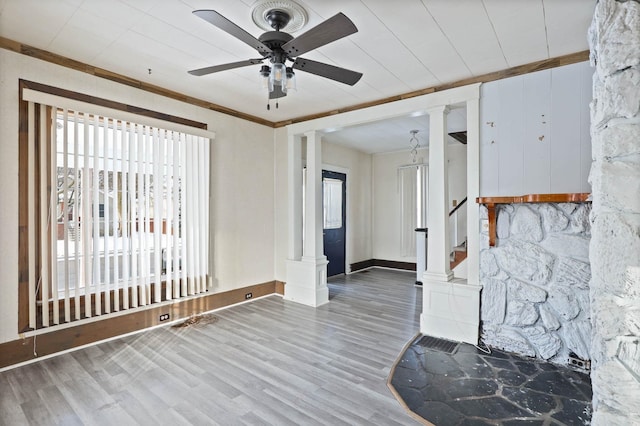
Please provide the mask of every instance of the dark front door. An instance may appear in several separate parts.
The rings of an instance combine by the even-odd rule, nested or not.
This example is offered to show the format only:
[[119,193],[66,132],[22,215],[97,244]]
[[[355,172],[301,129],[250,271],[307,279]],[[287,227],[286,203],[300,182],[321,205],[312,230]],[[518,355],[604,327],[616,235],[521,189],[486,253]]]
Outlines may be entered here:
[[329,261],[327,275],[331,276],[345,273],[345,253],[346,249],[345,245],[346,227],[346,174],[323,170],[323,231],[324,253]]

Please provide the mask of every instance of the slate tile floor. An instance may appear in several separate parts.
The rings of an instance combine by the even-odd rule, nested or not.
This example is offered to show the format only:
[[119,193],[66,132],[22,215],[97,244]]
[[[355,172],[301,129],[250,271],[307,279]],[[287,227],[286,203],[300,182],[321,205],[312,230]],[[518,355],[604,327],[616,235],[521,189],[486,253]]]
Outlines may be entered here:
[[504,426],[527,425],[553,426],[570,425],[589,425],[591,417],[591,383],[588,375],[568,368],[519,356],[494,349],[488,355],[472,345],[460,343],[452,354],[422,346],[420,337],[415,339],[402,355],[392,376],[391,383],[410,410],[437,426],[470,426],[499,425]]

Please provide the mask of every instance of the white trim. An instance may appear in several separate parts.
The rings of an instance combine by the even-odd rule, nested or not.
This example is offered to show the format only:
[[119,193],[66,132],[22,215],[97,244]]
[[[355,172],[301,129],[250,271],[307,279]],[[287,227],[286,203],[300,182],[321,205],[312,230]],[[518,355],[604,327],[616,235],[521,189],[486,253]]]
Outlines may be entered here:
[[392,118],[415,114],[420,115],[426,114],[427,110],[436,106],[461,104],[473,99],[480,99],[480,82],[470,85],[442,91],[370,107],[293,124],[286,126],[290,134],[302,134],[309,131],[322,131],[333,130]]

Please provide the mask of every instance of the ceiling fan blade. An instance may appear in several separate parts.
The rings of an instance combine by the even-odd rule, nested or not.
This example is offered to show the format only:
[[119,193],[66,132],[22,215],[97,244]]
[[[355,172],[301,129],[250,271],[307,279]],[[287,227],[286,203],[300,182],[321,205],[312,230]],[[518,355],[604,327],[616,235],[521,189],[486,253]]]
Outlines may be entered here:
[[339,13],[319,24],[303,34],[284,44],[281,48],[290,56],[296,57],[317,48],[354,33],[358,30],[351,20],[342,13]]
[[196,10],[192,13],[242,41],[264,55],[272,53],[272,50],[249,33],[214,10]]
[[276,99],[281,98],[286,96],[286,93],[282,91],[281,86],[274,86],[274,90],[273,91],[269,93],[269,99]]
[[206,67],[199,69],[191,70],[187,72],[190,74],[196,76],[201,76],[222,71],[248,66],[252,65],[261,64],[264,59],[251,59],[247,60],[224,64]]
[[302,58],[297,58],[293,65],[294,69],[307,72],[353,86],[355,84],[359,81],[363,74],[361,73],[338,67],[331,65]]
[[222,71],[247,66],[254,65],[262,63],[263,59],[251,59],[247,60],[224,64],[213,66],[188,71],[189,74],[196,76],[201,76]]

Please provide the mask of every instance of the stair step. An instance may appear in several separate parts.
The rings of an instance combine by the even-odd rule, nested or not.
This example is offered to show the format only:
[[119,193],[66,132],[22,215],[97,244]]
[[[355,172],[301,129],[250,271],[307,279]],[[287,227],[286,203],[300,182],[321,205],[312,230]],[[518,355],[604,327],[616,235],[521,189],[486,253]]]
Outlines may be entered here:
[[450,263],[450,269],[453,269],[465,259],[467,258],[467,251],[465,247],[464,251],[454,250],[452,253],[453,257]]

